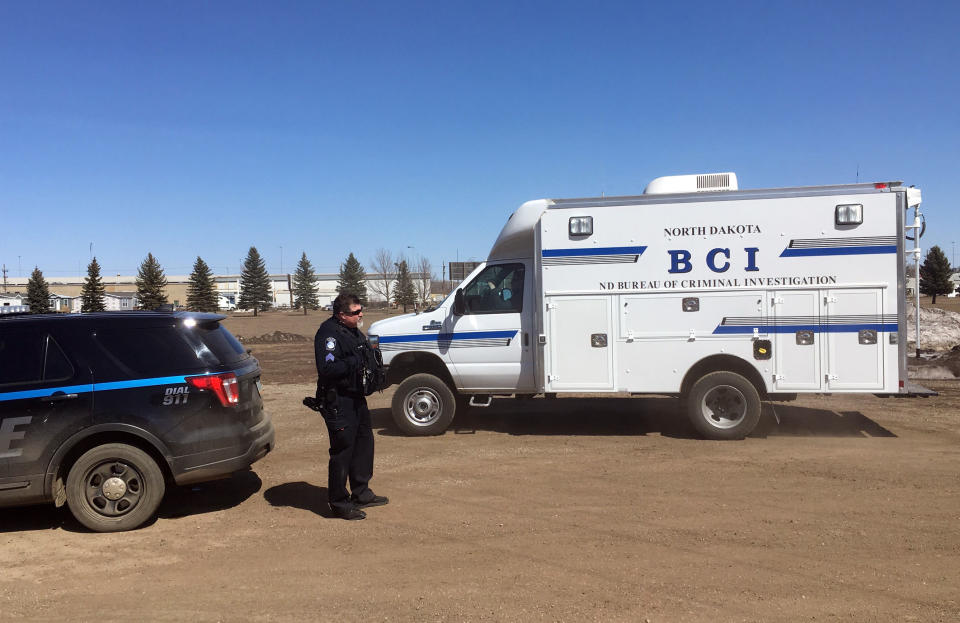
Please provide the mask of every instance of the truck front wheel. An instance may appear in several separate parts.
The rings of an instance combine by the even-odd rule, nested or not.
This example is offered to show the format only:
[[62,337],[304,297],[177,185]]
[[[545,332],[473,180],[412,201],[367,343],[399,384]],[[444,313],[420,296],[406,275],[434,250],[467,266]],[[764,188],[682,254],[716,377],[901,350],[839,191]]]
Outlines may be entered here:
[[756,426],[759,420],[761,409],[761,402],[757,390],[749,380],[738,374],[731,372],[714,372],[701,377],[693,386],[688,394],[687,411],[691,422],[698,432],[707,439],[722,440],[736,440],[745,438]]
[[392,414],[397,425],[405,434],[419,436],[438,435],[443,433],[449,426],[453,419],[456,408],[456,400],[454,394],[444,381],[431,374],[422,373],[413,375],[401,382],[394,395],[392,402]]

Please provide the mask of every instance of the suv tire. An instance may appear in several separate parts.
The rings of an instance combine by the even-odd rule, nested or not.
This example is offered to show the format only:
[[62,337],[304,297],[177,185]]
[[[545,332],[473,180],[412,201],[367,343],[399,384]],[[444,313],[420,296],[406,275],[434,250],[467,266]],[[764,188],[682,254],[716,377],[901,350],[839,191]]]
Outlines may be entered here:
[[425,436],[442,434],[452,422],[457,405],[454,394],[444,381],[431,374],[421,373],[410,376],[399,384],[392,401],[392,412],[395,423],[406,435]]
[[72,466],[67,477],[66,490],[67,502],[73,516],[86,527],[97,532],[118,532],[137,528],[154,515],[164,495],[165,485],[163,474],[154,459],[141,449],[125,444],[112,443],[98,446],[84,453]]

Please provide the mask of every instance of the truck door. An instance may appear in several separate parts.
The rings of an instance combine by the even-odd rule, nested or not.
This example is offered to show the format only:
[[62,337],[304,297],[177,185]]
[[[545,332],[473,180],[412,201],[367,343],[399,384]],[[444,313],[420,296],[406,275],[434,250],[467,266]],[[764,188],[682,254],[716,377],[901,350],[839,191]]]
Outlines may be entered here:
[[549,391],[564,390],[600,391],[613,389],[614,383],[613,359],[612,308],[613,296],[555,296],[547,299],[547,324],[546,329],[549,366],[547,387]]
[[71,435],[90,423],[92,396],[92,388],[89,370],[71,362],[55,339],[44,331],[32,328],[15,327],[10,324],[0,328],[0,398],[0,497],[15,497],[21,501],[42,500],[44,474],[54,451]]
[[532,290],[533,279],[526,278],[531,268],[529,260],[487,265],[464,289],[465,314],[451,319],[452,332],[441,335],[441,346],[449,345],[450,357],[457,369],[460,389],[520,392],[534,392],[532,325],[535,304]]
[[820,291],[791,291],[774,291],[771,296],[771,316],[773,321],[775,369],[775,386],[777,390],[816,390],[822,388],[821,357],[820,308]]
[[881,389],[884,385],[883,354],[883,339],[887,334],[884,330],[882,289],[837,289],[824,292],[825,313],[822,321],[827,347],[827,388],[832,390],[849,389]]

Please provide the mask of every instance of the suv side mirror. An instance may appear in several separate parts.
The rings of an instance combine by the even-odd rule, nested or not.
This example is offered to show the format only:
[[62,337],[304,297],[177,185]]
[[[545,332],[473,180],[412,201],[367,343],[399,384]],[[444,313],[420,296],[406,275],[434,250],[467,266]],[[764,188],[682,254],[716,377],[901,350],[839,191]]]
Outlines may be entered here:
[[460,287],[455,294],[455,298],[453,303],[452,312],[455,316],[463,316],[466,311],[466,306],[463,291]]

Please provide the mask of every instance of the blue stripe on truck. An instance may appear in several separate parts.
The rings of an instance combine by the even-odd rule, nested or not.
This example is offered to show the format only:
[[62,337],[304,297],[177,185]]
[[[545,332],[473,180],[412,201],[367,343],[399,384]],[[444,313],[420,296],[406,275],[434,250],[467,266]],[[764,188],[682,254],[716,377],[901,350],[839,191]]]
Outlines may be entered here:
[[594,247],[588,248],[562,249],[542,249],[542,257],[560,257],[583,256],[611,255],[628,254],[635,254],[640,255],[646,250],[647,246],[635,246],[631,247],[604,247],[598,248]]
[[815,333],[836,333],[857,332],[863,330],[873,330],[879,332],[898,332],[898,323],[865,323],[863,324],[835,325],[825,324],[807,324],[785,325],[758,324],[754,326],[741,326],[719,325],[714,329],[713,334],[752,334],[755,327],[761,333],[791,333],[799,331],[811,331]]
[[814,248],[785,248],[779,257],[827,256],[846,255],[885,254],[896,253],[897,249],[896,245],[873,245],[869,246],[828,247]]
[[516,336],[518,332],[517,330],[508,330],[504,331],[469,332],[451,333],[423,334],[380,336],[379,341],[380,344],[401,342],[417,342],[440,341],[467,340],[493,338],[512,338]]

